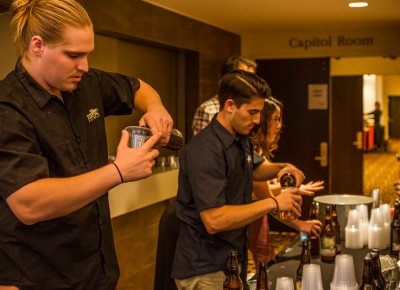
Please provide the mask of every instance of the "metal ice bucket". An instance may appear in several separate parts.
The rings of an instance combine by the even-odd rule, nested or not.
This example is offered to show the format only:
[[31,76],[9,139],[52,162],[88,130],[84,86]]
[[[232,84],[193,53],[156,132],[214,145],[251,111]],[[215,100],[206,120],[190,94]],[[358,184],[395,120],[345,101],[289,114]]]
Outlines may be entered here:
[[373,199],[370,197],[362,195],[342,194],[332,194],[328,195],[315,196],[313,200],[319,203],[319,214],[318,219],[322,222],[324,222],[325,210],[326,206],[330,205],[335,204],[337,209],[338,217],[339,224],[341,228],[341,239],[344,239],[345,235],[345,228],[347,223],[348,213],[351,209],[355,209],[357,205],[365,204],[368,208],[368,216],[370,217],[371,208],[372,208]]

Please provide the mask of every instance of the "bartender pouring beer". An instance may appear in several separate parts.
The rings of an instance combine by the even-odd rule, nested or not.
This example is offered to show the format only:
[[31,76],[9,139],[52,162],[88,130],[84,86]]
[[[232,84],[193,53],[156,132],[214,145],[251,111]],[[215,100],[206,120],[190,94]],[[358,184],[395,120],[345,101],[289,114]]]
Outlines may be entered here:
[[[251,129],[260,122],[260,113],[264,105],[264,99],[271,95],[269,86],[263,79],[252,73],[238,70],[223,75],[219,85],[218,96],[221,107],[219,112],[205,129],[191,139],[182,152],[180,158],[179,184],[176,202],[178,217],[181,223],[172,272],[172,276],[176,282],[178,289],[221,289],[224,281],[228,252],[235,249],[238,253],[238,259],[242,268],[241,275],[245,282],[247,271],[247,261],[246,226],[265,214],[291,210],[299,217],[301,209],[301,197],[298,193],[298,187],[304,179],[303,173],[292,165],[280,163],[271,163],[252,154],[253,150],[248,138]],[[291,173],[297,180],[297,187],[283,194],[251,203],[252,180],[262,181],[281,176],[285,173]]]
[[[63,289],[86,290],[115,290],[119,276],[119,270],[113,241],[107,191],[124,182],[135,181],[149,176],[159,152],[153,148],[156,143],[162,146],[168,142],[173,123],[171,117],[163,106],[157,92],[140,79],[88,68],[88,55],[94,48],[94,35],[92,23],[86,11],[75,0],[14,0],[11,5],[12,25],[15,31],[15,40],[19,55],[15,70],[0,82],[0,243],[0,290],[42,290]],[[128,148],[128,131],[123,131],[114,163],[107,164],[107,147],[104,118],[109,115],[130,114],[134,108],[144,113],[138,125],[148,125],[155,133],[141,148]]]

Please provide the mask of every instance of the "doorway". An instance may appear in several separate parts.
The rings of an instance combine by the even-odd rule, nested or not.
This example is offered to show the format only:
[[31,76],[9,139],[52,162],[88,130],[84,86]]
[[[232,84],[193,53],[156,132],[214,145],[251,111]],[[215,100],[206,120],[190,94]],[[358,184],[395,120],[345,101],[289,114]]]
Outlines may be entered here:
[[389,96],[389,106],[388,104],[389,110],[389,123],[388,121],[389,129],[389,135],[391,139],[400,139],[400,95],[398,96]]
[[[398,144],[390,130],[390,103],[389,96],[395,97],[400,96],[400,71],[399,60],[380,57],[360,57],[338,58],[331,58],[331,74],[332,78],[337,76],[346,77],[362,76],[365,74],[375,74],[381,79],[376,88],[378,97],[369,102],[370,108],[365,108],[365,101],[363,105],[363,112],[371,111],[376,100],[380,101],[382,110],[383,111],[381,124],[384,128],[384,144],[383,152],[367,151],[363,149],[362,156],[363,162],[361,167],[354,170],[362,171],[362,193],[369,196],[372,188],[379,188],[383,191],[388,193],[388,197],[393,197],[393,181],[398,177],[399,165],[393,152]],[[362,114],[352,120],[356,122],[362,121]],[[400,109],[392,109],[394,113],[400,112]],[[357,141],[355,135],[353,141]],[[332,95],[332,100],[336,97]],[[350,112],[352,116],[355,115]]]

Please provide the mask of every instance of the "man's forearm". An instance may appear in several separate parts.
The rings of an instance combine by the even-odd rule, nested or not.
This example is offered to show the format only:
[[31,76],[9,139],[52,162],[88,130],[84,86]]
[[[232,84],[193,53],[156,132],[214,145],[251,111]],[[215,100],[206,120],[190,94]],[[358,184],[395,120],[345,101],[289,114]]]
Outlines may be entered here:
[[256,181],[263,181],[270,180],[276,178],[278,173],[283,169],[286,167],[288,167],[288,163],[277,163],[267,162],[268,161],[264,162],[255,169],[253,173],[253,180]]

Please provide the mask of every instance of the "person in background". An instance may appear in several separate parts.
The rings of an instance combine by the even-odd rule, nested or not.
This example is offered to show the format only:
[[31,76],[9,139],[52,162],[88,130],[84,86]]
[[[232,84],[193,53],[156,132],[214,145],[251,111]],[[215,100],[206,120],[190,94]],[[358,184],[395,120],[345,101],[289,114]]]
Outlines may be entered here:
[[377,100],[375,103],[375,109],[369,113],[363,114],[371,116],[374,121],[374,137],[375,149],[379,151],[380,150],[381,150],[383,138],[383,134],[382,129],[380,122],[382,111],[380,108],[380,104]]
[[[208,125],[211,121],[214,115],[218,113],[220,106],[218,96],[214,94],[214,96],[202,103],[196,110],[193,120],[192,124],[193,136],[197,134]],[[256,72],[257,64],[252,60],[246,57],[242,56],[231,56],[223,66],[221,70],[221,76],[222,76],[231,71],[239,69],[255,73]]]
[[[51,289],[98,290],[115,290],[119,276],[119,269],[114,246],[107,191],[120,184],[145,178],[151,174],[155,159],[159,153],[154,147],[156,143],[162,145],[167,143],[173,124],[172,118],[164,107],[157,92],[142,80],[122,75],[89,68],[88,56],[94,48],[94,37],[93,26],[87,13],[79,3],[73,0],[16,0],[11,3],[12,25],[15,32],[14,38],[19,56],[15,69],[0,82],[0,243],[0,290],[37,290]],[[144,113],[139,124],[149,126],[155,133],[141,148],[128,148],[128,132],[123,130],[114,163],[108,164],[106,135],[104,118],[110,115],[130,114],[134,108]]]
[[220,81],[218,96],[221,106],[220,110],[207,127],[189,141],[181,153],[177,196],[176,200],[177,216],[181,224],[173,263],[172,276],[176,282],[178,289],[221,289],[225,276],[228,254],[231,249],[238,251],[238,260],[242,267],[241,276],[246,282],[247,270],[247,225],[264,215],[273,212],[277,213],[281,210],[293,210],[299,217],[301,208],[301,196],[297,194],[298,189],[294,188],[286,194],[251,202],[253,180],[264,181],[283,174],[288,172],[294,175],[299,186],[304,178],[304,174],[294,166],[283,163],[272,163],[253,155],[253,151],[248,135],[254,126],[260,123],[260,113],[264,106],[264,99],[270,96],[270,89],[267,83],[255,74],[241,70],[236,70],[224,75]]
[[[273,97],[265,98],[265,104],[261,114],[260,123],[250,135],[250,139],[253,144],[255,152],[270,162],[274,156],[273,153],[278,147],[278,143],[282,126],[282,121],[283,105],[280,101]],[[254,221],[250,226],[249,234],[250,240],[249,245],[249,249],[252,253],[254,262],[258,272],[258,265],[260,261],[265,261],[269,262],[274,256],[274,251],[269,231],[268,214]],[[278,195],[280,194],[281,190],[280,184],[274,180],[274,181],[261,182],[253,181],[253,200],[257,200]],[[313,231],[316,235],[321,229],[321,222],[317,220],[307,221],[303,221],[299,220],[281,221],[285,224],[299,231],[305,232],[309,235]],[[316,182],[310,182],[306,184],[302,184],[299,189],[300,195],[312,195],[316,191],[323,190],[323,180]]]
[[394,187],[395,193],[400,199],[400,179],[396,181],[395,180]]

